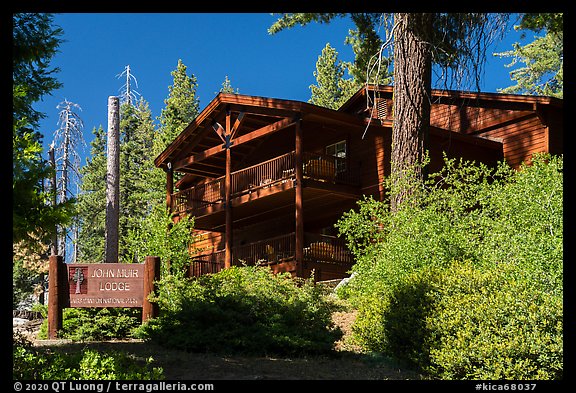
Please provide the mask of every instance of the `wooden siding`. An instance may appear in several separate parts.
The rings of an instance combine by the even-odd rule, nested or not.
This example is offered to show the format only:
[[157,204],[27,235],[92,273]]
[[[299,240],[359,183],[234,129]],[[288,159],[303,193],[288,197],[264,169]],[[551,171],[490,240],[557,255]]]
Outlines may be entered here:
[[[558,116],[549,116],[552,127],[547,126],[535,111],[525,110],[514,110],[499,108],[467,107],[452,105],[437,105],[432,107],[431,124],[436,127],[497,141],[502,142],[503,157],[509,165],[518,169],[523,161],[529,162],[533,153],[540,152],[549,152],[555,154],[561,154],[563,141],[561,128],[562,124]],[[549,131],[553,130],[552,137]]]
[[[488,138],[503,142],[503,157],[513,168],[518,168],[522,161],[529,160],[534,152],[546,152],[557,154],[563,154],[563,100],[550,97],[506,94],[432,90],[433,101],[431,109],[431,126],[464,134]],[[366,108],[366,95],[392,98],[392,86],[372,86],[361,89],[338,110],[366,118],[370,116],[370,108]]]
[[435,127],[453,131],[464,134],[469,134],[489,127],[494,126],[518,117],[524,116],[532,113],[529,111],[516,111],[498,108],[466,107],[455,105],[444,105],[438,104],[432,106],[430,124]]
[[368,196],[372,196],[378,200],[384,199],[385,193],[383,182],[390,171],[391,133],[391,129],[378,126],[370,126],[362,140],[362,133],[355,133],[350,140],[349,155],[351,159],[359,161],[361,193]]
[[[350,158],[359,160],[361,171],[360,178],[362,194],[372,196],[378,200],[383,200],[385,192],[383,182],[390,172],[391,138],[391,127],[370,126],[363,140],[360,135],[353,136],[350,140]],[[429,152],[431,161],[429,171],[438,171],[443,163],[443,151],[449,158],[456,157],[461,157],[467,160],[481,161],[491,165],[502,159],[502,145],[497,142],[467,135],[460,135],[456,133],[431,127],[429,141]]]
[[501,141],[503,145],[503,156],[507,163],[514,168],[518,168],[523,161],[529,161],[533,153],[538,152],[548,152],[547,139],[548,128],[543,125],[538,117],[534,116],[525,120],[478,134],[480,136]]
[[218,232],[200,231],[194,230],[193,236],[195,240],[191,246],[190,251],[191,255],[202,255],[209,254],[218,250],[223,249],[224,245],[224,235]]

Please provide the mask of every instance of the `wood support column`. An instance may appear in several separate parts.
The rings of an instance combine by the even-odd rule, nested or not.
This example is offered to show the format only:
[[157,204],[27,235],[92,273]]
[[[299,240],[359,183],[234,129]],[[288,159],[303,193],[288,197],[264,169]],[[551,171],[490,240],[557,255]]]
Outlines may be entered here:
[[299,119],[295,125],[295,207],[295,248],[296,270],[297,276],[302,277],[303,273],[304,239],[303,197],[303,160],[302,135],[301,122]]
[[66,268],[63,262],[63,257],[59,255],[51,255],[49,258],[49,291],[48,314],[48,339],[54,339],[58,338],[58,331],[62,329],[63,313],[63,297],[65,300],[67,286],[67,282],[63,272]]
[[144,289],[143,287],[144,296],[142,310],[142,322],[146,322],[149,318],[155,318],[159,316],[159,307],[158,303],[153,303],[148,300],[148,296],[155,290],[155,282],[160,281],[160,257],[156,256],[146,256],[144,270]]
[[231,267],[232,263],[232,247],[233,227],[232,223],[233,217],[232,217],[231,194],[232,189],[231,174],[231,116],[230,111],[227,111],[226,116],[226,141],[224,146],[226,150],[226,156],[225,179],[224,185],[225,189],[225,259],[224,268],[226,269]]
[[173,169],[171,163],[168,163],[168,166],[166,172],[166,204],[167,208],[171,213],[172,205],[172,195],[174,191],[173,190],[174,185],[173,184]]

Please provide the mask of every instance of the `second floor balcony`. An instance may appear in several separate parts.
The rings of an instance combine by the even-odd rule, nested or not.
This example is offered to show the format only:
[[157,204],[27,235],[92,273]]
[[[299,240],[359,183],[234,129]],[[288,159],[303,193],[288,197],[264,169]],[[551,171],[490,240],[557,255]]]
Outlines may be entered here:
[[[270,193],[284,191],[292,188],[295,180],[295,152],[293,151],[269,160],[231,173],[231,195],[233,199],[265,190]],[[317,187],[322,187],[329,190],[331,186],[338,187],[355,192],[359,185],[359,167],[345,158],[341,158],[327,155],[308,152],[303,153],[303,181],[313,181]],[[224,176],[220,177],[174,193],[171,199],[171,210],[173,214],[180,214],[185,213],[193,215],[205,214],[210,211],[218,211],[224,203]]]

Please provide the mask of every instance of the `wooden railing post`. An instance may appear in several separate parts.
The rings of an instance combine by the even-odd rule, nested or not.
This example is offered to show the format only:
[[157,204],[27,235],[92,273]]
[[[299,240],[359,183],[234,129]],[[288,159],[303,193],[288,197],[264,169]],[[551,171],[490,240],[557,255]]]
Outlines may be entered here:
[[302,135],[301,122],[299,119],[295,125],[295,181],[296,185],[295,190],[295,251],[296,273],[298,277],[302,277],[304,260],[303,256],[304,242],[304,228],[303,205],[303,160]]
[[168,164],[166,172],[166,203],[167,209],[171,212],[173,211],[174,205],[172,201],[174,191],[173,180],[173,171],[171,163],[168,163]]
[[155,287],[154,283],[160,279],[160,258],[157,256],[146,256],[145,260],[144,275],[144,287],[143,289],[144,295],[142,311],[142,322],[144,322],[151,318],[158,317],[159,313],[158,303],[153,303],[148,300],[148,296],[154,291]]
[[58,336],[58,331],[62,329],[63,313],[63,301],[62,297],[66,295],[65,293],[66,287],[62,271],[65,267],[63,263],[63,257],[59,255],[51,255],[49,258],[49,291],[48,314],[48,339],[56,339]]

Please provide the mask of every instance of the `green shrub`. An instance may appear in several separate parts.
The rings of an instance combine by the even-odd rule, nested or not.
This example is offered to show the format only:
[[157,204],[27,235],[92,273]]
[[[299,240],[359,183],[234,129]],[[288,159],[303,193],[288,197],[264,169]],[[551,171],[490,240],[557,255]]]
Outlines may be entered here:
[[137,360],[127,354],[117,351],[106,352],[86,349],[69,353],[34,346],[22,336],[13,336],[13,379],[18,380],[99,380],[103,379],[110,380],[114,379],[127,380],[154,380],[163,379],[163,372],[162,368],[152,366],[153,359]]
[[447,269],[434,268],[421,270],[411,275],[395,291],[386,307],[380,310],[383,316],[382,327],[386,351],[426,372],[430,377],[446,379],[562,379],[563,343],[562,299],[547,293],[540,287],[532,285],[526,280],[509,280],[510,266],[501,266],[490,269],[473,267],[471,263],[454,263]]
[[[141,321],[141,308],[64,308],[63,315],[62,329],[59,333],[59,337],[76,341],[92,341],[130,338],[134,329],[140,325]],[[47,319],[42,324],[39,334],[39,338],[47,339]]]
[[[503,164],[494,169],[468,162],[447,160],[444,169],[419,186],[409,200],[392,214],[386,202],[378,202],[368,198],[360,202],[358,210],[346,213],[337,225],[356,257],[355,276],[339,294],[347,297],[360,310],[352,331],[367,350],[390,353],[429,372],[431,376],[445,378],[557,378],[562,375],[561,329],[563,284],[563,159],[547,155],[534,155],[530,166],[522,166],[518,172]],[[467,261],[467,270],[457,270],[471,280],[460,282],[454,274],[454,261]],[[477,288],[475,293],[463,291],[464,284]],[[452,325],[448,329],[442,322],[453,317]],[[479,314],[486,316],[485,320],[472,319]],[[518,327],[518,338],[512,333]],[[511,307],[512,298],[518,303]]]
[[336,306],[325,297],[320,286],[315,286],[312,281],[298,281],[285,274],[274,275],[268,267],[252,267],[244,266],[227,269],[220,272],[191,279],[184,279],[171,276],[163,279],[160,284],[158,300],[161,317],[146,322],[139,330],[139,336],[168,347],[193,351],[238,352],[256,354],[283,354],[318,353],[331,350],[343,333],[332,325],[331,314]]
[[502,266],[482,270],[468,266],[457,266],[444,272],[433,295],[438,301],[433,314],[426,319],[433,337],[440,338],[430,344],[430,374],[447,379],[561,379],[563,371],[563,315],[562,298],[546,292],[541,286],[535,284],[529,279],[511,279],[507,271],[512,267]]
[[177,223],[172,222],[172,214],[166,208],[165,204],[154,204],[151,211],[139,226],[129,230],[125,240],[126,246],[127,262],[142,260],[147,256],[158,256],[162,262],[161,271],[162,276],[172,274],[185,275],[190,263],[189,249],[194,242],[193,232],[194,216],[183,215]]

